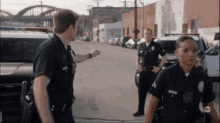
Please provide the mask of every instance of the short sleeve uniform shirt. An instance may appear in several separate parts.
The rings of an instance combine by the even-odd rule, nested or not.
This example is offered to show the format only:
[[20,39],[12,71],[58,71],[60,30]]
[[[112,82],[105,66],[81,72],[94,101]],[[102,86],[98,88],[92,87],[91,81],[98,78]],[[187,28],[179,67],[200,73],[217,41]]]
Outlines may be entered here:
[[158,57],[159,55],[164,56],[166,53],[162,46],[159,43],[155,42],[152,40],[150,44],[147,46],[146,47],[146,42],[141,43],[138,49],[138,56],[141,57],[142,63],[140,63],[144,66],[158,66]]
[[[201,113],[199,109],[199,105],[200,101],[210,103],[208,102],[212,102],[215,98],[215,93],[213,92],[213,88],[212,83],[210,79],[207,74],[204,73],[195,67],[193,67],[187,78],[183,70],[179,65],[179,63],[176,64],[171,66],[166,69],[162,70],[158,75],[149,91],[149,93],[150,93],[160,99],[162,95],[163,97],[163,104],[164,108],[161,112],[163,122],[188,122],[199,117]],[[187,92],[192,92],[192,102],[188,103],[184,103],[184,94]]]
[[66,50],[65,47],[63,43],[60,39],[59,37],[54,34],[52,38],[47,40],[42,43],[38,49],[37,49],[33,66],[32,79],[33,80],[37,77],[41,75],[45,75],[46,76],[50,79],[50,83],[48,84],[47,89],[49,97],[50,102],[57,103],[65,103],[66,100],[72,98],[73,94],[73,84],[73,80],[75,71],[73,71],[73,68],[74,64],[73,59],[70,54],[71,50],[71,48],[69,45]]

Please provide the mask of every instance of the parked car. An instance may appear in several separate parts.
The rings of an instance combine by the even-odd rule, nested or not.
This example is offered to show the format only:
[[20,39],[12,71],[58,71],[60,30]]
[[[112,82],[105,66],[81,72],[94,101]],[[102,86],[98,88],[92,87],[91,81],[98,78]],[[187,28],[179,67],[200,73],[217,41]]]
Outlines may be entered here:
[[122,38],[124,39],[121,41],[123,41],[121,45],[123,47],[125,47],[125,43],[131,38],[130,36],[126,36]]
[[122,37],[120,38],[119,38],[118,42],[118,46],[121,46],[123,42],[123,37]]
[[213,46],[219,42],[220,38],[220,33],[218,32],[216,33],[212,33],[204,36],[208,41],[211,47],[212,46]]
[[22,83],[23,81],[27,81],[30,85],[31,80],[31,76],[33,67],[33,62],[35,54],[35,52],[39,45],[44,41],[50,38],[53,34],[43,32],[19,31],[2,31],[1,29],[1,38],[0,36],[1,41],[0,66],[1,71],[0,74],[0,79],[1,81],[0,86],[1,90],[0,99],[1,99],[0,104],[0,119],[3,123],[6,122],[10,122],[14,123],[21,122],[21,116],[23,112],[22,111],[20,100]]
[[199,62],[203,62],[206,63],[207,69],[207,73],[214,83],[215,82],[219,82],[220,76],[219,78],[220,72],[219,74],[220,66],[220,56],[219,58],[220,52],[220,45],[218,41],[214,46],[208,49],[205,53],[205,54],[201,60],[204,60]]
[[118,45],[118,39],[120,38],[114,38],[113,43],[113,45]]
[[113,37],[112,39],[111,37],[108,41],[108,44],[112,45],[114,41]]
[[137,43],[141,40],[139,39],[132,39],[132,38],[128,40],[125,44],[125,48],[129,48],[133,49],[137,48],[138,44]]
[[139,47],[141,43],[145,42],[145,38],[141,38],[139,42],[137,42],[137,49]]
[[85,41],[90,41],[90,39],[91,38],[87,37],[86,36]]

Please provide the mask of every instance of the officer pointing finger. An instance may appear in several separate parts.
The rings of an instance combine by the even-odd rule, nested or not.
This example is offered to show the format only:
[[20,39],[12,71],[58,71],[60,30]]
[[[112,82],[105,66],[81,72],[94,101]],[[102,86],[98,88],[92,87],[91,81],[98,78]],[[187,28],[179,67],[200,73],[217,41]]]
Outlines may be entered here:
[[96,49],[92,49],[90,53],[92,56],[93,57],[97,57],[95,56],[100,55],[101,51],[99,51]]

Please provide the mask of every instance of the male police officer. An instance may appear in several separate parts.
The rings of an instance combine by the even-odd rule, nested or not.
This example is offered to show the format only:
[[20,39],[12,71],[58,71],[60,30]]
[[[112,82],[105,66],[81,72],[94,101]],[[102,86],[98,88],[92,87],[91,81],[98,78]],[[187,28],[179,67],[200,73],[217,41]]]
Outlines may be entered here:
[[[159,43],[153,41],[152,38],[152,30],[148,28],[145,31],[145,38],[146,42],[141,43],[139,48],[138,49],[137,64],[137,68],[140,73],[138,89],[139,95],[139,100],[138,111],[132,115],[137,116],[145,115],[144,114],[144,109],[146,97],[149,88],[150,88],[154,81],[157,75],[157,74],[161,69],[167,59],[166,53],[165,51]],[[158,65],[158,57],[159,53],[162,57],[163,56],[162,62]]]
[[32,76],[33,84],[30,90],[29,95],[33,94],[36,107],[34,114],[31,118],[31,122],[35,122],[37,123],[44,122],[48,123],[57,122],[63,122],[74,123],[74,119],[72,115],[71,105],[74,97],[73,94],[73,82],[75,70],[76,63],[84,62],[85,60],[96,56],[101,53],[97,50],[93,49],[90,53],[83,55],[76,54],[75,58],[73,58],[75,53],[71,50],[70,44],[68,45],[70,41],[74,41],[76,36],[77,30],[77,26],[76,22],[78,21],[79,17],[77,14],[70,10],[61,10],[55,14],[53,19],[54,23],[54,35],[48,40],[41,44],[41,46],[37,49],[35,58],[33,66],[33,72]]

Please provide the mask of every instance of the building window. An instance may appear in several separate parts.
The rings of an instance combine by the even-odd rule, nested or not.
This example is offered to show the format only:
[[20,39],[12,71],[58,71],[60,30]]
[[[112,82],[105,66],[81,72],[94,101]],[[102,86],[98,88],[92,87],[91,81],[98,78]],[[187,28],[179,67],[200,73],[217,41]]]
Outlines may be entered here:
[[188,31],[188,24],[187,23],[183,23],[182,26],[182,33],[187,33]]
[[129,36],[129,27],[127,27],[127,36]]
[[154,36],[157,36],[157,31],[158,25],[156,23],[154,26]]

